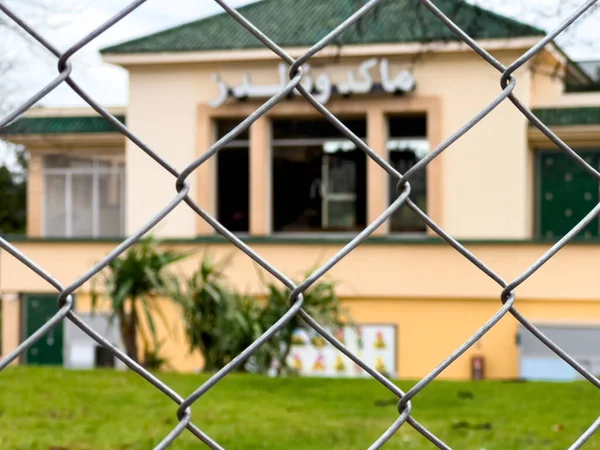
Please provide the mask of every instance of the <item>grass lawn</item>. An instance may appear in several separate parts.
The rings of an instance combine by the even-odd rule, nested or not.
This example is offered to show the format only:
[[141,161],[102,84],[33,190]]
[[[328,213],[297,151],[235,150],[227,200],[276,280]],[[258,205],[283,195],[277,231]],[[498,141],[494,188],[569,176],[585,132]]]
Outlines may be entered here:
[[[0,374],[0,449],[78,450],[113,449],[117,450],[150,449],[170,431],[176,422],[174,404],[133,373],[106,371],[77,372],[54,369],[24,367],[8,369]],[[275,379],[236,375],[219,384],[193,407],[193,421],[227,449],[314,449],[365,450],[398,417],[393,397],[374,380]],[[435,382],[413,400],[413,415],[453,448],[482,450],[533,449],[567,449],[600,414],[600,392],[585,382],[569,383]],[[428,449],[433,447],[406,424],[384,448],[389,449]],[[160,374],[161,378],[183,395],[191,393],[207,377],[199,375]],[[183,436],[170,448],[176,449],[205,448],[185,431]],[[600,450],[600,435],[591,439],[584,448]],[[412,382],[399,382],[406,390]]]

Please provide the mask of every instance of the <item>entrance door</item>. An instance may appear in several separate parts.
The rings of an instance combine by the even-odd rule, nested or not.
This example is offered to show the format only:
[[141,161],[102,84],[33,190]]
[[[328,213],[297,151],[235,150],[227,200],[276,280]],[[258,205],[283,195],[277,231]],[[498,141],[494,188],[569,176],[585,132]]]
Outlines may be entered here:
[[[30,295],[25,295],[22,300],[22,307],[24,330],[24,338],[29,337],[49,320],[58,311],[57,300],[57,294],[32,294]],[[57,325],[28,349],[25,363],[33,365],[63,365],[63,336],[64,322]]]

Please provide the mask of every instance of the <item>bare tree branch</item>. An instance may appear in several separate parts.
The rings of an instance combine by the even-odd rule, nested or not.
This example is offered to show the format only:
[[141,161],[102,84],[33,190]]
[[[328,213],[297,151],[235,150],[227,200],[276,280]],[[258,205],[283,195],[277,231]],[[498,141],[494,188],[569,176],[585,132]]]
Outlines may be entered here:
[[[485,8],[547,30],[555,27],[582,5],[582,0],[469,0],[473,4]],[[572,25],[565,30],[556,40],[557,44],[569,53],[575,55],[591,55],[592,57],[600,51],[600,4],[596,4]]]
[[[23,74],[41,64],[56,64],[56,58],[52,55],[27,33],[26,33],[6,15],[0,13],[0,115],[26,96],[27,90],[23,83]],[[76,3],[72,0],[3,0],[3,3],[36,29],[40,34],[45,35],[67,25],[73,14],[81,10],[86,1]]]

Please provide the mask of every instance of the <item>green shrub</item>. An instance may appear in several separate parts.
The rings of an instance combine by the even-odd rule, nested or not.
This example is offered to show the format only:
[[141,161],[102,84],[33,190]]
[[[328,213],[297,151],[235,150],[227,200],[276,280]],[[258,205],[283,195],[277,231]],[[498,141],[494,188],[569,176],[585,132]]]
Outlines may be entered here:
[[[328,281],[318,281],[309,288],[304,294],[303,310],[324,327],[332,330],[340,328],[346,325],[348,321],[348,314],[342,310],[339,299],[335,293],[335,283]],[[294,330],[300,329],[313,330],[297,314],[266,344],[268,353],[271,357],[268,365],[277,367],[277,374],[290,372],[287,362],[287,358],[291,349]],[[291,306],[290,295],[290,290],[271,283],[267,285],[269,294],[261,315],[260,320],[263,328],[266,329],[284,315]],[[311,274],[307,273],[306,278]]]
[[[267,283],[267,296],[262,300],[237,292],[227,284],[223,272],[228,262],[216,265],[212,262],[209,256],[205,256],[199,268],[190,279],[183,283],[174,278],[169,292],[181,307],[186,331],[190,345],[190,350],[199,350],[205,359],[204,372],[213,372],[220,369],[248,347],[285,314],[291,306],[289,290]],[[291,321],[257,351],[244,363],[238,366],[237,370],[265,373],[275,366],[278,374],[289,373],[286,361],[292,345],[292,336],[295,329],[308,327],[299,317],[295,316]],[[335,283],[320,281],[312,286],[305,294],[303,309],[328,329],[344,326],[343,316],[339,300],[335,293]]]
[[234,292],[223,280],[223,274],[221,268],[212,263],[209,257],[204,257],[198,270],[186,281],[182,282],[178,279],[173,279],[169,292],[182,309],[185,330],[190,344],[190,350],[199,350],[205,359],[204,371],[211,372],[218,370],[229,362],[249,345],[260,335],[261,331],[255,320],[258,314],[259,307],[253,298]]
[[[168,271],[170,265],[187,257],[189,255],[169,250],[162,249],[159,242],[149,236],[143,239],[132,247],[117,259],[113,260],[94,282],[92,289],[92,306],[95,311],[99,297],[106,298],[110,301],[111,315],[119,319],[120,333],[127,355],[137,362],[140,354],[137,343],[137,335],[141,335],[143,344],[142,355],[145,360],[151,361],[156,359],[159,347],[156,334],[154,319],[155,315],[165,320],[156,300],[159,295],[165,293],[167,282],[171,277]],[[149,329],[150,337],[147,336],[142,325],[143,319]],[[95,288],[98,283],[102,285],[102,294]]]

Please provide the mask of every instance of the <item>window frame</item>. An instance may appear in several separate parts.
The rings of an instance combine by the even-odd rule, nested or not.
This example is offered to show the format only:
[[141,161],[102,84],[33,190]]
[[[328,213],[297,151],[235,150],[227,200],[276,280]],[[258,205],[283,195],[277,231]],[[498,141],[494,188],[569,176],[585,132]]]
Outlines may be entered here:
[[[42,184],[41,221],[42,237],[46,238],[61,237],[67,239],[90,237],[96,239],[108,237],[100,235],[100,175],[118,175],[120,183],[119,232],[118,238],[125,235],[125,203],[126,197],[125,180],[125,164],[108,168],[98,165],[103,160],[97,156],[92,156],[90,159],[93,164],[89,167],[50,168],[46,166],[45,157],[42,164]],[[92,236],[73,236],[73,202],[72,179],[74,175],[90,175],[92,179]],[[48,198],[47,179],[48,175],[55,175],[64,176],[65,182],[65,191],[64,195],[65,205],[65,235],[49,235],[47,227],[47,218],[46,214]]]
[[[269,142],[270,174],[271,178],[270,189],[271,200],[270,205],[270,227],[272,236],[293,237],[306,237],[325,236],[329,237],[344,236],[355,236],[358,230],[332,230],[322,229],[318,231],[303,230],[299,231],[275,231],[275,205],[273,200],[274,196],[274,175],[273,171],[274,151],[275,147],[286,148],[300,146],[310,146],[321,147],[323,157],[334,152],[328,152],[325,147],[328,143],[350,143],[354,150],[361,150],[345,135],[331,136],[288,138],[275,137],[273,129],[271,129]],[[331,201],[356,201],[358,193],[351,194],[347,193],[331,193],[327,192],[321,202],[322,226],[328,226],[328,208]],[[366,226],[368,226],[368,157],[365,153],[365,216]],[[327,122],[320,117],[311,115],[306,117],[271,116],[270,120],[289,121],[306,119]],[[366,131],[368,127],[368,118],[366,114],[356,114],[343,118],[358,121],[364,121],[365,127],[365,136],[357,136],[362,142],[367,143]],[[323,193],[323,183],[320,188]]]
[[[443,124],[444,111],[442,99],[438,97],[417,95],[408,102],[400,101],[396,98],[370,98],[350,100],[345,99],[331,103],[328,108],[348,127],[347,119],[366,118],[367,128],[364,133],[354,133],[358,136],[364,136],[366,144],[379,146],[382,136],[378,127],[382,126],[389,130],[388,119],[399,116],[423,116],[425,120],[424,134],[432,150],[444,139]],[[251,159],[255,157],[263,163],[267,165],[270,161],[264,158],[267,153],[272,158],[275,137],[272,130],[280,120],[304,119],[309,120],[322,118],[309,103],[295,102],[281,102],[250,126],[250,135],[255,126],[258,130],[250,142],[250,151]],[[355,236],[356,232],[329,231],[317,232],[288,231],[284,232],[274,231],[273,219],[272,177],[256,179],[251,166],[251,183],[256,183],[261,188],[250,194],[252,199],[256,200],[255,196],[266,192],[269,197],[261,198],[261,202],[266,199],[270,207],[265,211],[251,201],[250,214],[257,214],[252,221],[248,235],[268,238],[323,239],[347,239]],[[227,103],[217,108],[201,107],[198,119],[198,136],[196,149],[199,154],[203,152],[217,141],[216,122],[220,120],[246,118],[262,105],[258,100],[250,99],[244,102]],[[427,211],[432,220],[443,225],[442,188],[439,176],[443,168],[443,161],[427,165]],[[215,196],[200,192],[199,197],[200,204],[216,215]],[[197,234],[204,236],[211,236],[220,234],[206,223],[197,223]],[[386,222],[377,230],[376,235],[398,238],[396,232],[391,234]],[[433,234],[429,228],[425,234],[400,234],[402,238],[418,240]],[[210,169],[211,185],[216,186],[216,172],[213,166],[209,164]],[[377,176],[378,183],[385,182],[384,203],[388,198],[388,183]],[[372,218],[372,212],[367,207],[367,222]],[[367,206],[372,194],[367,190]],[[372,127],[370,121],[378,126]]]
[[[428,225],[423,221],[423,230],[418,232],[414,231],[396,231],[392,230],[392,218],[400,209],[407,206],[403,205],[388,219],[389,227],[388,225],[387,235],[392,236],[399,236],[407,238],[422,238],[427,236],[428,232]],[[393,166],[391,159],[391,153],[396,150],[390,149],[390,141],[404,141],[408,142],[413,141],[421,141],[426,143],[428,148],[427,153],[428,154],[433,150],[430,142],[428,136],[414,137],[409,136],[405,137],[396,137],[388,136],[386,144],[386,155],[388,163]],[[429,165],[427,165],[422,169],[424,172],[426,177],[425,182],[425,198],[427,207],[424,212],[428,215],[428,207],[430,198],[429,185]],[[387,189],[387,198],[388,207],[397,199],[392,196],[391,189]]]

